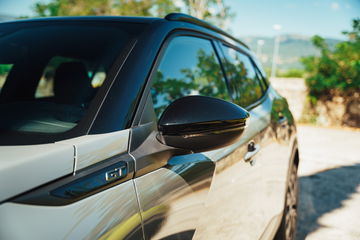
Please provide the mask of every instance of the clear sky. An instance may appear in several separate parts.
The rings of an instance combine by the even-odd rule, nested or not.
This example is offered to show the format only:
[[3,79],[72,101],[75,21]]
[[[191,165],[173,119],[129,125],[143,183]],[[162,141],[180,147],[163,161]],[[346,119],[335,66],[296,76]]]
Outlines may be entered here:
[[[324,37],[338,38],[342,38],[341,31],[351,29],[351,19],[360,18],[360,0],[224,0],[225,4],[230,6],[233,12],[237,16],[230,22],[229,26],[234,35],[240,37],[252,35],[253,36],[271,36],[275,35],[275,30],[271,27],[275,24],[279,24],[282,26],[281,33],[298,34],[308,36],[318,34]],[[0,15],[21,16],[32,16],[31,6],[40,0],[0,0]],[[41,0],[47,2],[50,0]]]
[[236,13],[236,17],[231,28],[233,32],[236,36],[260,35],[267,36],[272,36],[276,33],[273,29],[273,24],[279,24],[282,26],[281,33],[301,34],[307,36],[318,34],[324,37],[342,38],[341,30],[351,30],[351,20],[355,18],[360,18],[360,0],[231,0],[225,0],[226,3],[230,5],[232,10]]

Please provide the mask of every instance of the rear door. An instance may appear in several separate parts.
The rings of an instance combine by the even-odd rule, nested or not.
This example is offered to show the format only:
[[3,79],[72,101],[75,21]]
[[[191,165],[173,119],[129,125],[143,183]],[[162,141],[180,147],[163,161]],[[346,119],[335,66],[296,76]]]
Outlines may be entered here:
[[268,239],[273,237],[280,221],[284,203],[287,175],[290,157],[289,140],[280,139],[279,132],[286,135],[288,129],[285,123],[279,129],[279,121],[283,121],[276,117],[280,112],[275,110],[278,101],[272,89],[266,86],[247,52],[234,47],[221,44],[224,66],[233,102],[249,110],[251,117],[247,128],[239,142],[227,148],[209,153],[209,157],[217,161],[217,168],[213,183],[208,199],[208,203],[207,220],[198,236],[202,239],[211,239],[215,236],[226,239]]
[[239,140],[232,145],[225,148],[205,153],[216,163],[216,170],[206,204],[206,211],[202,218],[198,229],[195,235],[196,239],[259,239],[266,227],[269,221],[265,216],[267,211],[264,207],[267,203],[266,195],[268,191],[264,180],[267,174],[264,170],[263,166],[265,158],[262,147],[262,134],[269,125],[270,119],[268,110],[270,102],[261,83],[258,79],[249,58],[245,54],[234,48],[223,45],[219,46],[231,96],[233,102],[247,109],[250,113],[250,119],[247,123],[247,127]]

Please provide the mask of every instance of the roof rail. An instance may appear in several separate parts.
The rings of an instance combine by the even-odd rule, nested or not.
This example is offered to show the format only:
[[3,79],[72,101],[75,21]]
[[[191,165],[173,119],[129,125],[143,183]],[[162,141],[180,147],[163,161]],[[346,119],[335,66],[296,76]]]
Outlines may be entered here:
[[226,36],[226,37],[230,38],[240,44],[249,49],[249,48],[246,44],[234,37],[227,33],[221,29],[207,22],[194,17],[186,14],[180,13],[171,13],[165,16],[166,21],[167,20],[172,21],[179,21],[191,23],[197,25],[211,30]]

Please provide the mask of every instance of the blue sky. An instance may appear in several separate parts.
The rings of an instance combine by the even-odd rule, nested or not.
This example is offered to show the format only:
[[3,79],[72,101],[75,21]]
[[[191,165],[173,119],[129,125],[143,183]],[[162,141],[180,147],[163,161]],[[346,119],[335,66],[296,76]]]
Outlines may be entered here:
[[[324,37],[339,38],[343,38],[341,31],[351,29],[351,19],[358,17],[360,19],[360,0],[224,0],[225,4],[230,6],[233,12],[237,16],[230,22],[229,26],[234,35],[239,37],[248,36],[273,36],[276,34],[272,27],[275,23],[282,25],[281,33],[298,34],[308,36],[318,34]],[[32,15],[31,6],[39,0],[0,0],[0,14],[13,16]]]
[[275,24],[279,24],[282,26],[281,33],[299,34],[309,36],[318,34],[324,37],[342,38],[341,30],[351,30],[351,20],[355,18],[360,18],[360,0],[269,0],[225,0],[226,3],[230,5],[234,12],[236,12],[236,17],[233,23],[232,31],[237,36],[259,35],[268,36],[274,36],[275,32],[272,27]]

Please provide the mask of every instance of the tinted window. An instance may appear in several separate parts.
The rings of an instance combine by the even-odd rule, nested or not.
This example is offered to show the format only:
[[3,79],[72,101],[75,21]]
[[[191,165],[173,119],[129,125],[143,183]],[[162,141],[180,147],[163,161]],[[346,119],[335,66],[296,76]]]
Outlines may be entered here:
[[231,48],[224,46],[223,49],[226,58],[224,61],[224,66],[227,76],[232,97],[235,102],[239,105],[243,107],[248,106],[258,100],[262,95],[262,88],[256,72],[249,57]]
[[41,100],[49,100],[45,97],[52,97],[56,98],[54,90],[57,75],[57,71],[61,65],[68,65],[74,62],[80,63],[83,66],[85,66],[85,73],[89,79],[90,85],[91,83],[92,92],[95,92],[103,83],[106,77],[106,71],[104,68],[103,63],[99,63],[94,66],[91,61],[85,59],[81,59],[71,58],[59,56],[54,56],[48,63],[44,70],[37,87],[35,94],[35,98]]
[[222,71],[217,57],[214,51],[212,44],[209,40],[184,36],[174,38],[167,47],[159,65],[157,69],[156,74],[151,91],[154,103],[154,107],[158,118],[166,107],[173,101],[181,97],[189,95],[201,95],[214,97],[223,99],[230,100],[226,87]]
[[260,73],[259,74],[259,78],[263,79],[262,80],[262,81],[267,88],[268,83],[269,85],[268,79],[266,73],[263,68],[261,64],[256,57],[254,58],[253,59]]
[[262,89],[264,93],[267,89],[267,83],[266,79],[262,76],[261,72],[256,68],[257,78],[262,88]]
[[16,143],[17,139],[23,142],[23,136],[29,137],[39,134],[49,136],[65,132],[77,126],[86,113],[92,100],[100,87],[118,55],[122,50],[141,28],[142,24],[118,23],[76,22],[53,22],[25,22],[4,24],[0,24],[0,110],[1,114],[0,125],[0,137],[4,137],[4,142],[8,144],[7,137]]
[[0,91],[1,93],[1,88],[2,88],[9,73],[13,65],[14,64],[1,64],[0,62]]

